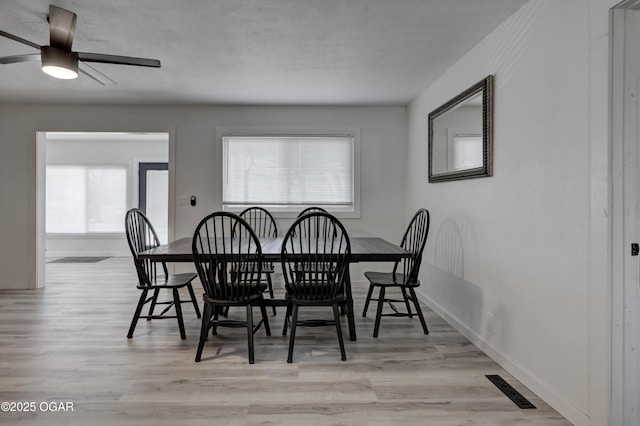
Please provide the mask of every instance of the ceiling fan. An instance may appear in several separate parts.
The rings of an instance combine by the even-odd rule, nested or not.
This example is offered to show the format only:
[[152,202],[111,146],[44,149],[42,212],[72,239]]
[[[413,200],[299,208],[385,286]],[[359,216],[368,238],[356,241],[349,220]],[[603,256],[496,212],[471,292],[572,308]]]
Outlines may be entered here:
[[40,50],[39,53],[0,57],[0,64],[7,64],[37,60],[40,59],[42,64],[42,70],[53,77],[61,79],[70,79],[77,78],[79,71],[104,85],[116,84],[115,82],[104,74],[88,64],[87,62],[129,65],[160,68],[160,60],[152,59],[104,54],[97,53],[75,52],[71,50],[75,30],[77,15],[72,12],[50,4],[48,18],[50,29],[50,46],[41,46],[22,38],[0,30],[0,35]]

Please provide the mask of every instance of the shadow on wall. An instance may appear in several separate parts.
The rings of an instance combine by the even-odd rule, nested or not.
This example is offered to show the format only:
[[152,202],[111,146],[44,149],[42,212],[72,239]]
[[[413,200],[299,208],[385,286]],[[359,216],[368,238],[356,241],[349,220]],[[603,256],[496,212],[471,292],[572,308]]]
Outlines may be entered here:
[[462,222],[467,240],[463,239],[461,228],[455,220],[448,218],[442,222],[435,236],[433,264],[424,259],[421,269],[421,281],[425,284],[417,290],[427,301],[428,305],[448,322],[460,331],[460,327],[478,335],[483,335],[483,288],[464,279],[464,257],[465,248],[462,241],[470,242],[473,246],[473,233],[464,220]]
[[456,223],[450,219],[446,219],[441,225],[436,236],[434,262],[435,266],[459,278],[464,278],[464,255],[462,241],[462,237],[459,229]]

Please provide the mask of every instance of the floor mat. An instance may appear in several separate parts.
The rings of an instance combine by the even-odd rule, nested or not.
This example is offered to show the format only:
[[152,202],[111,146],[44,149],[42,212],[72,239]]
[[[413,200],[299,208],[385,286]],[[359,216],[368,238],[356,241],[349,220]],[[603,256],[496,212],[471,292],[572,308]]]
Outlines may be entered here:
[[65,257],[50,261],[46,263],[95,263],[111,258],[109,257]]

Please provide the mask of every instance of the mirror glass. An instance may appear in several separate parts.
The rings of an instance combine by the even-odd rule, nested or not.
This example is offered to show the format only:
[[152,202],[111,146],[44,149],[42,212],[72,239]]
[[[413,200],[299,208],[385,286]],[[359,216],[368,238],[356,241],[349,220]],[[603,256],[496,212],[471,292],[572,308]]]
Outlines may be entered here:
[[467,89],[429,114],[429,182],[435,182],[492,176],[492,75],[488,77]]

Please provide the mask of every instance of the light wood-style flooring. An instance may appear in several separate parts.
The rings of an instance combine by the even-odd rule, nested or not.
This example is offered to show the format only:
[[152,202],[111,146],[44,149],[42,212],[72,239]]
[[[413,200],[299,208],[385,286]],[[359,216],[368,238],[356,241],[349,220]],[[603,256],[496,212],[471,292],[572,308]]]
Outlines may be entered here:
[[[286,364],[288,338],[281,335],[284,310],[271,317],[272,337],[266,337],[262,329],[256,334],[255,365],[247,364],[246,330],[223,328],[206,342],[201,363],[194,363],[200,324],[191,306],[183,304],[187,339],[180,340],[176,320],[140,321],[132,339],[125,338],[139,295],[133,263],[130,258],[112,258],[93,264],[47,263],[47,288],[34,291],[0,291],[0,401],[36,403],[36,412],[0,412],[0,424],[23,425],[326,425],[505,425],[567,425],[571,424],[427,308],[423,307],[431,334],[424,336],[417,318],[383,318],[379,338],[372,338],[374,310],[365,319],[360,316],[366,288],[362,283],[354,283],[358,342],[345,341],[348,361],[341,362],[334,328],[298,328],[293,364]],[[538,408],[522,411],[484,377],[488,374],[499,374]],[[45,412],[40,409],[41,402],[73,402],[73,412]],[[230,314],[242,318],[244,310],[238,307]],[[348,336],[345,317],[343,333]]]

